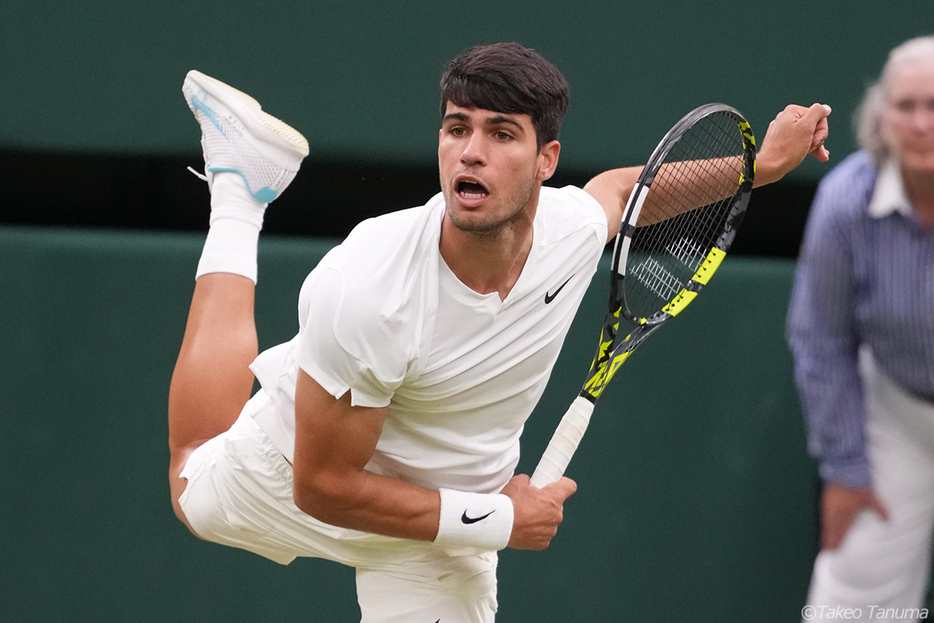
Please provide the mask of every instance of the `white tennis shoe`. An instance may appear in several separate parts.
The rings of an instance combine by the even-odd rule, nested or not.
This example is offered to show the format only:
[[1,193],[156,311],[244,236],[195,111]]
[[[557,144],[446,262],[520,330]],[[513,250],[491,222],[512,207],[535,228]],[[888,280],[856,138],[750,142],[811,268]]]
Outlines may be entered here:
[[261,203],[270,203],[282,193],[298,172],[302,159],[309,154],[308,142],[298,131],[276,118],[262,111],[260,104],[248,95],[200,72],[193,70],[187,74],[182,90],[187,102],[202,130],[202,146],[205,164],[204,175],[197,174],[211,186],[214,173],[233,172],[242,176],[251,195]]

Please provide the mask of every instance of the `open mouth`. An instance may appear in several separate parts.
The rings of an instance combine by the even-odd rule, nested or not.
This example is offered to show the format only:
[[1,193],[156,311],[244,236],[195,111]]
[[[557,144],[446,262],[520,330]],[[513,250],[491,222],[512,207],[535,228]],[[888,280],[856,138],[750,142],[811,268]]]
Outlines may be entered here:
[[467,180],[463,180],[457,183],[456,188],[457,194],[466,199],[476,200],[484,198],[489,195],[489,191],[484,186],[477,182]]

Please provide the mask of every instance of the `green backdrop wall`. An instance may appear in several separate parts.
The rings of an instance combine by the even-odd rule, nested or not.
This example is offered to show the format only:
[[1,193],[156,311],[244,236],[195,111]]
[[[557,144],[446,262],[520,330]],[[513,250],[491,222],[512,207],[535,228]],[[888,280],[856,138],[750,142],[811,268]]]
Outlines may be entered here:
[[[323,561],[300,560],[287,567],[195,539],[175,519],[168,500],[166,403],[169,380],[183,329],[202,236],[0,228],[0,430],[6,450],[0,473],[0,620],[21,623],[134,621],[358,621],[352,571]],[[543,552],[503,551],[499,568],[502,622],[659,621],[790,623],[796,621],[804,601],[816,539],[814,466],[806,455],[803,425],[782,333],[793,262],[728,258],[701,298],[635,354],[603,397],[581,451],[568,472],[581,486],[566,506],[566,520],[551,547]],[[333,243],[327,240],[265,239],[261,242],[257,318],[262,347],[290,338],[297,326],[297,291],[306,273]],[[592,284],[540,406],[526,427],[520,470],[530,472],[566,405],[576,395],[592,354],[606,289],[601,277]]]
[[[315,158],[382,159],[420,164],[433,162],[438,124],[437,81],[445,61],[473,44],[514,39],[541,51],[567,74],[574,98],[564,133],[563,167],[590,169],[641,162],[667,128],[686,111],[707,101],[725,101],[747,114],[758,137],[764,135],[768,121],[787,103],[825,102],[834,106],[832,151],[841,155],[852,150],[849,117],[866,81],[877,74],[888,49],[908,37],[930,33],[934,10],[929,0],[839,0],[756,3],[733,0],[647,2],[594,0],[476,0],[468,5],[424,1],[282,0],[276,3],[236,0],[221,4],[183,0],[153,2],[25,0],[0,0],[0,148],[117,153],[188,153],[197,151],[197,128],[179,95],[185,72],[195,67],[246,90],[309,136]],[[808,164],[799,175],[818,177],[824,169]]]

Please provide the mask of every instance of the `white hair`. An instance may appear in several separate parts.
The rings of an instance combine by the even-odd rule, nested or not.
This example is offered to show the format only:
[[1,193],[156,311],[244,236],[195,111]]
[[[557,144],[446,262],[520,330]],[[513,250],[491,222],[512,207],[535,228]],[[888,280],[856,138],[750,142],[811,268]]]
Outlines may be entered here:
[[880,120],[886,104],[886,93],[894,68],[906,62],[921,59],[934,59],[934,35],[910,39],[891,50],[878,80],[868,86],[861,102],[854,116],[854,121],[859,147],[870,154],[878,166],[889,157],[889,149],[881,137]]

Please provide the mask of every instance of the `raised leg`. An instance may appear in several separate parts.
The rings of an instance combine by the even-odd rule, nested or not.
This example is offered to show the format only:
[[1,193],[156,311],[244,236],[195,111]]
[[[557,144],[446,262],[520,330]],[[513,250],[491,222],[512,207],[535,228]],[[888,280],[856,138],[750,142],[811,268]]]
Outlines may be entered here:
[[201,126],[206,179],[211,190],[211,224],[196,274],[196,283],[182,345],[171,382],[168,404],[171,496],[176,515],[191,529],[178,503],[187,483],[180,475],[191,453],[206,441],[230,429],[250,396],[254,378],[248,367],[257,354],[257,339],[254,318],[254,293],[257,276],[256,249],[265,209],[291,182],[308,150],[307,141],[294,129],[262,111],[255,99],[214,79],[194,71],[187,76],[182,90],[189,106]]
[[170,385],[168,412],[169,417],[170,479],[173,505],[179,518],[187,524],[178,505],[178,499],[187,483],[179,476],[190,453],[204,442],[229,429],[250,396],[254,377],[248,367],[257,354],[257,340],[253,313],[254,283],[246,277],[227,273],[211,273],[197,279],[182,344]]

